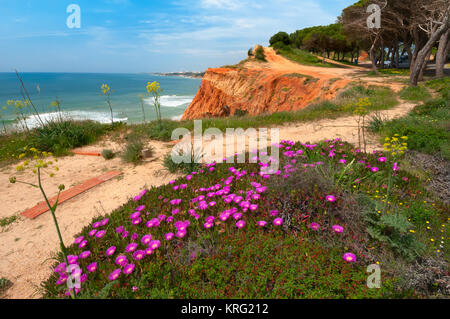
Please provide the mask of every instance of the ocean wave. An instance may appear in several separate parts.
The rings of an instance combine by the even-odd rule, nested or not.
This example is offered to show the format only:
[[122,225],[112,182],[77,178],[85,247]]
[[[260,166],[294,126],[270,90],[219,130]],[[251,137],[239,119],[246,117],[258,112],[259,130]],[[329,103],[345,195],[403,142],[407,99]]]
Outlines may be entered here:
[[182,113],[181,115],[179,115],[171,117],[171,120],[176,121],[180,121],[183,115]]
[[[160,97],[160,103],[162,107],[178,107],[191,103],[194,97],[195,96],[186,96],[168,95],[164,95]],[[145,100],[147,104],[153,105],[153,98],[149,98]]]
[[[110,113],[106,112],[84,111],[67,111],[62,113],[62,118],[65,120],[92,120],[101,123],[111,123],[111,117]],[[50,112],[46,113],[40,113],[39,116],[44,123],[60,119],[59,118],[59,114],[56,112]],[[26,123],[28,128],[34,128],[40,126],[40,121],[34,114],[26,118]],[[119,122],[126,121],[129,119],[120,114],[113,112],[114,122]],[[22,128],[20,124],[16,123],[15,125],[18,129]]]

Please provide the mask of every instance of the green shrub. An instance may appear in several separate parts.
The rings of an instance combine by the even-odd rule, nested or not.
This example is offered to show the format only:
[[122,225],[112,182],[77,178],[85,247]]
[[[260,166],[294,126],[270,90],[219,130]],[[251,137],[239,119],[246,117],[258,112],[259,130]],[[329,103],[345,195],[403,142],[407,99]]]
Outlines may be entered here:
[[[181,172],[187,174],[197,170],[201,167],[201,163],[195,163],[197,162],[201,162],[202,155],[197,152],[195,154],[191,154],[191,158],[190,163],[177,163],[173,162],[172,158],[171,153],[169,153],[165,156],[164,157],[163,162],[163,166],[171,173],[176,173]],[[178,154],[181,156],[183,155],[183,151],[181,149]]]
[[407,217],[399,213],[392,213],[388,214],[384,213],[380,215],[375,211],[382,208],[378,207],[374,208],[365,212],[366,221],[368,222],[368,226],[367,231],[371,238],[382,243],[386,243],[395,251],[409,260],[413,260],[422,255],[425,249],[425,246],[417,240],[415,236],[408,231],[413,228],[413,224],[408,221]]
[[0,226],[3,227],[7,226],[11,224],[16,221],[19,217],[16,215],[14,215],[9,217],[5,217],[1,219],[0,220]]
[[45,126],[36,128],[35,130],[31,132],[29,140],[29,145],[34,147],[42,151],[52,152],[56,155],[65,155],[70,150],[74,148],[90,144],[94,142],[102,135],[111,129],[111,124],[107,125],[92,121],[67,121],[61,122],[57,121],[47,122]]
[[233,115],[237,117],[241,117],[246,116],[248,115],[248,111],[246,110],[237,109],[234,113]]
[[6,290],[10,288],[13,285],[12,282],[7,279],[2,277],[1,279],[0,277],[0,295],[1,295],[6,292]]
[[137,164],[142,160],[142,151],[144,146],[142,141],[139,137],[133,136],[129,136],[127,141],[126,144],[125,149],[122,155],[122,159],[126,162],[130,163]]
[[284,45],[289,45],[291,42],[289,35],[285,32],[278,32],[270,38],[269,42],[271,46],[272,46],[277,43],[280,43]]
[[258,46],[255,52],[255,59],[260,61],[267,62],[264,51],[264,48],[262,46]]
[[107,160],[112,159],[115,157],[115,153],[112,150],[108,149],[104,149],[103,151],[102,149],[102,154],[103,158]]

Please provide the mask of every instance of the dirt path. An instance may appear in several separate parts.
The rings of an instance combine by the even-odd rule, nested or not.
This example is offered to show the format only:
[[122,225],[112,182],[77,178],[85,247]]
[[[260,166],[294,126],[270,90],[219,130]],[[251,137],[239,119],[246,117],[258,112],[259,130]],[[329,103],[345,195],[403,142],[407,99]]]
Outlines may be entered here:
[[[334,119],[325,119],[308,122],[287,124],[281,127],[277,127],[280,140],[289,140],[313,143],[328,139],[340,138],[358,147],[358,139],[357,116],[347,116]],[[233,153],[238,150],[237,143],[237,139],[233,142],[207,139],[202,145],[218,153],[208,157],[209,160],[219,160],[223,158],[226,153],[227,148],[231,149]],[[382,118],[387,120],[402,117],[412,110],[416,104],[402,101],[399,105],[392,109],[370,113],[367,118],[370,118],[377,113]],[[377,135],[367,133],[366,138],[368,152],[375,150],[382,150],[383,146],[379,143]],[[254,138],[246,138],[245,143],[245,148],[248,152],[253,150],[258,141],[258,137]],[[268,145],[269,145],[278,141],[269,140]],[[219,150],[222,143],[222,151]],[[240,147],[242,147],[242,143],[239,143]]]

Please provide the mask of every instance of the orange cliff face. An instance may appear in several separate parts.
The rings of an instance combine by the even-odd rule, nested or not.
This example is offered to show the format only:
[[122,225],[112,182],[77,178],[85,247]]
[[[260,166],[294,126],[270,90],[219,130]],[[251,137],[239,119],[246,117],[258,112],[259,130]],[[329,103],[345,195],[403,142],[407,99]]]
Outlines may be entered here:
[[182,119],[195,119],[209,117],[223,117],[232,115],[238,110],[247,111],[249,115],[254,115],[284,111],[295,111],[303,108],[313,101],[330,99],[335,97],[337,90],[345,86],[350,80],[341,79],[330,74],[323,73],[327,68],[303,66],[278,56],[269,48],[265,48],[267,62],[257,62],[253,58],[235,67],[225,68],[211,68],[207,70],[203,78],[202,83],[194,99],[184,113]]

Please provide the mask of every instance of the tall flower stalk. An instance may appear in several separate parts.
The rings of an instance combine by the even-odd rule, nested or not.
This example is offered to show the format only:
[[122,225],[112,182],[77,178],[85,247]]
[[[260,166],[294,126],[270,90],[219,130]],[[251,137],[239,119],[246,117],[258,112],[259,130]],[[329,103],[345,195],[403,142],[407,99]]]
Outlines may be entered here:
[[0,110],[0,119],[2,122],[4,134],[8,133],[7,132],[5,121],[3,117],[3,116],[2,112],[7,110],[7,106],[3,106]]
[[[58,161],[55,157],[53,160],[47,160],[47,158],[52,156],[53,154],[49,152],[41,152],[35,148],[25,149],[26,152],[29,151],[35,161],[32,165],[27,159],[20,165],[16,167],[16,171],[25,171],[27,168],[32,170],[33,173],[37,175],[37,184],[17,180],[15,176],[10,178],[10,184],[21,183],[39,189],[51,213],[57,233],[62,254],[67,267],[69,267],[69,261],[67,255],[67,250],[63,240],[58,222],[55,214],[58,206],[60,194],[66,187],[62,184],[58,186],[58,193],[54,204],[51,204],[45,191],[42,184],[41,175],[42,171],[51,170],[58,171],[59,169],[54,163]],[[75,289],[71,289],[70,292],[72,298],[76,298],[75,293]],[[26,154],[27,153],[23,153],[18,156],[19,159],[25,158]],[[71,272],[68,271],[69,280],[72,281]],[[49,172],[50,177],[54,177],[54,172]]]
[[151,83],[149,82],[148,81],[147,88],[147,92],[152,96],[156,114],[156,117],[159,124],[159,128],[162,129],[161,104],[160,106],[160,95],[163,90],[161,88],[159,83],[155,81]]
[[112,106],[111,101],[111,88],[106,84],[102,84],[101,88],[102,92],[105,97],[107,105],[109,106],[111,118],[111,124],[113,125],[114,123]]
[[139,96],[140,103],[142,111],[143,117],[143,123],[147,122],[146,121],[145,116],[145,111],[144,106],[145,102],[144,99],[144,95],[142,94],[137,95]]

